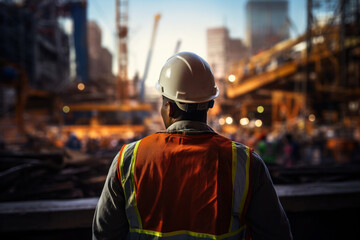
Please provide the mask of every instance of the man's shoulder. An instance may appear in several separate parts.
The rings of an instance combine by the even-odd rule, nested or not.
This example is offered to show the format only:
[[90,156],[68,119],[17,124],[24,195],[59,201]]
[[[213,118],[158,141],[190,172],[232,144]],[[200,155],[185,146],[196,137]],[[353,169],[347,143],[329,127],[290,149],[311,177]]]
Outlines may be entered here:
[[257,165],[256,163],[261,162],[259,163],[263,163],[263,161],[261,157],[253,150],[254,149],[244,144],[234,141],[233,142],[238,150],[245,152],[246,154],[251,152],[251,156],[253,161]]
[[144,137],[136,141],[137,142],[151,142],[149,143],[157,141],[159,138],[163,138],[164,134],[167,134],[164,132],[158,132],[151,134]]
[[246,150],[251,148],[247,146],[246,145],[239,142],[233,141],[232,141],[235,145],[237,149],[241,149],[246,151]]

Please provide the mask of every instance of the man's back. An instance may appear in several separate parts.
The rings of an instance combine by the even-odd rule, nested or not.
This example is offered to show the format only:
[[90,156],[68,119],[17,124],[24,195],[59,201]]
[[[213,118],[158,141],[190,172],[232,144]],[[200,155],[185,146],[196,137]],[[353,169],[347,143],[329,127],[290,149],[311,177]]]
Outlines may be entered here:
[[[118,228],[121,234],[143,234],[157,237],[183,233],[182,239],[199,234],[210,238],[225,236],[244,236],[246,230],[256,239],[292,239],[287,219],[279,203],[270,178],[262,161],[258,156],[253,154],[246,146],[234,142],[213,132],[206,124],[188,121],[181,121],[172,125],[167,131],[151,135],[143,139],[125,146],[115,160],[111,171],[113,178],[107,180],[94,220],[94,228],[100,235],[106,233],[106,225],[100,222],[107,218],[100,216],[110,214],[108,221],[110,228]],[[111,214],[112,209],[122,212],[116,221]],[[115,196],[110,201],[107,196]],[[114,189],[121,192],[112,193]]]
[[198,135],[162,133],[157,133],[141,140],[138,148],[134,172],[136,191],[136,200],[142,223],[142,228],[160,232],[170,232],[183,229],[188,231],[212,234],[216,235],[228,233],[231,218],[232,190],[232,141],[214,133],[209,133]]

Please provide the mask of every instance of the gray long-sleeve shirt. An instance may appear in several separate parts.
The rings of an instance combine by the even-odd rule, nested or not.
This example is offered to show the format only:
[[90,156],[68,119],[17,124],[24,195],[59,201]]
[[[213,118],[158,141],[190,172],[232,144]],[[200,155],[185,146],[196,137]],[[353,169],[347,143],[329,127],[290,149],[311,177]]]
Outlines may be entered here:
[[[247,222],[249,226],[251,235],[253,240],[264,239],[268,239],[285,240],[292,239],[292,236],[288,220],[275,191],[270,175],[262,159],[255,153],[253,153],[252,186],[252,194],[246,217]],[[117,164],[118,154],[114,159],[111,166],[101,195],[96,209],[93,221],[93,239],[125,239],[129,230],[129,226],[125,212],[125,197],[119,180],[117,176]],[[196,134],[210,132],[214,132],[211,128],[205,124],[200,122],[184,121],[180,121],[171,125],[166,131],[169,132],[185,132],[189,134]]]

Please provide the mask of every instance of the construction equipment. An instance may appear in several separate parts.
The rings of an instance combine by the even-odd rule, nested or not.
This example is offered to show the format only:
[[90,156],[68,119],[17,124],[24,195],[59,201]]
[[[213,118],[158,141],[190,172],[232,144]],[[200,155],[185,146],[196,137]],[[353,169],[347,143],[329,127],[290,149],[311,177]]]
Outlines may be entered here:
[[[62,135],[65,136],[71,133],[75,133],[80,139],[87,137],[93,138],[108,137],[122,139],[132,138],[133,136],[142,134],[146,131],[145,120],[147,116],[149,116],[152,109],[151,105],[147,104],[114,103],[112,104],[90,103],[81,103],[79,104],[73,104],[64,106],[63,110],[64,112],[64,124],[61,128]],[[54,128],[55,131],[58,131]]]
[[158,23],[161,17],[161,15],[160,14],[156,14],[155,16],[153,29],[152,34],[149,51],[148,52],[145,68],[143,75],[143,77],[140,83],[140,101],[143,102],[144,102],[145,96],[145,83],[149,69],[151,61],[152,54],[154,46],[156,34],[158,26]]
[[117,85],[116,83],[117,91],[117,99],[124,101],[128,100],[128,41],[128,0],[116,0],[116,9],[115,7],[116,15],[116,22],[117,38],[118,42],[117,43],[118,47],[117,51],[118,55],[118,68]]
[[[339,66],[335,56],[340,52],[340,46],[337,44],[339,39],[338,31],[338,27],[326,28],[328,35],[328,39],[321,38],[318,33],[325,30],[325,27],[317,27],[312,30],[313,34],[318,34],[318,36],[313,37],[312,41],[313,49],[309,57],[305,54],[306,46],[305,42],[306,34],[304,34],[295,39],[288,40],[280,43],[268,50],[260,53],[250,58],[248,62],[239,63],[233,66],[231,73],[237,76],[238,82],[230,86],[227,90],[227,96],[230,98],[235,98],[255,90],[268,84],[292,75],[296,73],[301,69],[309,64],[314,64],[317,70],[321,70],[322,63],[325,59],[329,59],[334,65],[333,67],[336,72]],[[360,38],[353,38],[345,43],[345,48],[350,49],[354,49],[360,45]],[[324,86],[319,82],[316,83],[317,89],[322,90],[342,91],[345,89],[336,87]],[[349,89],[350,92],[359,92],[359,89]],[[284,59],[284,55],[289,57]],[[339,81],[335,80],[335,84]]]

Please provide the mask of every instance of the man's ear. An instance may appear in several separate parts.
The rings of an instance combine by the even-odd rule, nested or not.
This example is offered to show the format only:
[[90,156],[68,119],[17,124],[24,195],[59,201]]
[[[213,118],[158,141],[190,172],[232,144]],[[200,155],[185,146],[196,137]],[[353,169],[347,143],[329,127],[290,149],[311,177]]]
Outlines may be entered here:
[[168,106],[168,116],[172,118],[176,118],[175,114],[175,110],[176,108],[175,103],[169,101],[167,102]]

